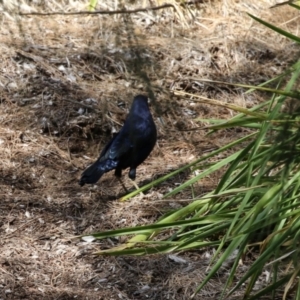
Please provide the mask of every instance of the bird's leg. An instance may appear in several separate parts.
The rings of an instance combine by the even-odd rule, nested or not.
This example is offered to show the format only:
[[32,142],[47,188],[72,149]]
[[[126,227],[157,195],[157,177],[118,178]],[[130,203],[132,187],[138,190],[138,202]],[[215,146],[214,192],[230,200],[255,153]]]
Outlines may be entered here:
[[120,168],[116,168],[115,171],[115,176],[119,178],[121,178],[122,174],[122,169]]
[[116,168],[115,171],[115,175],[117,179],[118,179],[126,193],[130,193],[129,192],[126,187],[121,178],[122,174],[122,169]]
[[121,178],[121,177],[116,176],[119,181],[121,184],[126,193],[130,193],[129,192],[126,187]]

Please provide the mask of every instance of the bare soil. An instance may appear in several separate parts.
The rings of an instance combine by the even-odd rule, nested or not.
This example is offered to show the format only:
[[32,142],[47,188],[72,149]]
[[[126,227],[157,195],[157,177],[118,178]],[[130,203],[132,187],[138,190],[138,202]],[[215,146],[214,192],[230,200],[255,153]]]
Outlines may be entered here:
[[[210,1],[175,12],[170,8],[154,12],[141,12],[129,15],[21,16],[17,12],[42,11],[77,11],[86,9],[86,1],[49,1],[43,6],[37,1],[8,1],[0,6],[1,29],[0,34],[0,196],[0,299],[188,299],[206,274],[211,254],[209,249],[176,254],[175,258],[167,255],[143,257],[101,257],[91,254],[100,249],[106,249],[123,241],[112,239],[89,243],[73,237],[86,233],[151,223],[170,210],[184,205],[193,198],[190,190],[162,202],[159,197],[190,177],[189,171],[179,174],[167,182],[127,202],[117,201],[125,192],[112,173],[106,174],[96,185],[80,187],[77,181],[85,167],[97,158],[102,148],[122,125],[134,95],[141,93],[154,97],[151,108],[158,130],[158,142],[152,154],[137,170],[137,181],[140,186],[173,170],[245,134],[244,129],[229,129],[206,137],[207,130],[185,131],[208,124],[196,122],[195,118],[229,119],[234,112],[221,107],[214,107],[189,99],[173,96],[172,91],[182,91],[248,107],[258,104],[267,96],[262,93],[245,94],[243,89],[201,82],[201,78],[256,85],[276,76],[299,57],[299,47],[255,22],[244,12],[250,12],[291,32],[298,33],[299,13],[287,6],[269,10],[274,1],[260,1],[250,5],[248,1],[230,1]],[[194,299],[219,299],[227,272],[225,268]],[[198,182],[193,188],[196,196],[213,189],[223,174]],[[99,10],[114,10],[118,8],[108,1],[100,1]],[[124,171],[123,179],[128,190],[135,189]],[[148,2],[132,4],[129,8],[148,7]],[[239,269],[242,275],[250,262],[245,260]],[[232,299],[242,299],[238,293]],[[263,274],[261,284],[266,280]]]

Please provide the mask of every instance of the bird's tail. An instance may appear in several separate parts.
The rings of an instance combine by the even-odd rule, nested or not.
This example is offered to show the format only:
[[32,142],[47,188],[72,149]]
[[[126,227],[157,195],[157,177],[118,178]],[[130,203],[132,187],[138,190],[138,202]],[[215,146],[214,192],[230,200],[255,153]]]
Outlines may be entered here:
[[90,166],[82,173],[81,178],[79,182],[79,185],[84,186],[82,185],[89,184],[93,184],[97,182],[101,177],[103,174],[115,168],[116,168],[116,164],[117,163],[112,160],[108,159],[104,161],[101,161],[98,160]]

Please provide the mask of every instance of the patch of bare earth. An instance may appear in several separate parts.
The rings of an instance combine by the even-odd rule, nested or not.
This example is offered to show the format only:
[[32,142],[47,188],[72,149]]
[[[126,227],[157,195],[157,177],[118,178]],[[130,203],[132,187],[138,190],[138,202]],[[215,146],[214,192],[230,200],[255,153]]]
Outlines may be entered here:
[[[123,204],[117,200],[125,193],[112,173],[107,174],[94,186],[79,187],[78,180],[83,169],[97,157],[101,149],[110,138],[113,131],[118,130],[124,121],[133,96],[141,92],[156,96],[151,108],[158,128],[158,143],[152,154],[137,170],[137,182],[142,185],[187,163],[204,154],[246,134],[243,130],[226,130],[207,137],[205,130],[189,131],[183,130],[205,125],[194,122],[194,118],[229,118],[233,113],[225,108],[211,106],[173,96],[172,91],[179,90],[249,107],[262,101],[264,94],[244,94],[244,90],[200,82],[202,78],[250,84],[258,84],[279,74],[296,58],[298,49],[294,44],[251,20],[245,13],[249,12],[293,32],[298,30],[298,13],[287,7],[269,10],[274,1],[228,1],[205,2],[176,13],[170,8],[153,12],[141,12],[129,15],[21,16],[17,12],[41,11],[71,11],[86,10],[86,1],[48,1],[42,6],[39,1],[4,1],[6,6],[0,5],[1,30],[0,35],[0,192],[1,196],[0,207],[0,299],[188,299],[205,275],[210,257],[209,252],[197,251],[181,253],[176,256],[126,257],[95,257],[91,253],[116,245],[123,240],[112,239],[90,243],[74,238],[75,235],[97,231],[152,223],[167,211],[179,207],[192,200],[192,193],[188,190],[172,199],[161,201],[159,196],[192,176],[186,172],[147,192],[143,198],[139,196]],[[218,299],[226,278],[226,266],[220,276],[212,280],[196,299]],[[222,173],[194,185],[195,196],[211,190],[218,182]],[[119,8],[116,1],[98,1],[100,10],[114,10]],[[125,171],[123,180],[128,189],[133,189]],[[149,6],[147,0],[127,7]],[[247,262],[239,268],[241,275],[247,268]],[[238,293],[230,299],[241,299]]]

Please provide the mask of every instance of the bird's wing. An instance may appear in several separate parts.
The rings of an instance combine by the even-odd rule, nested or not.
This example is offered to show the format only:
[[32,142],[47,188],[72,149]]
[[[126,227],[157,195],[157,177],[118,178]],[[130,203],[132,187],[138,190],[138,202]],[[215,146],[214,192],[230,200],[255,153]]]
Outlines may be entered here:
[[103,150],[102,150],[99,158],[101,159],[106,153],[109,148],[110,148],[114,141],[117,137],[119,134],[119,132],[115,133],[114,133],[112,138],[106,145]]
[[115,135],[112,139],[105,147],[101,153],[100,158],[100,160],[110,159],[113,160],[117,160],[124,155],[128,154],[128,153],[131,149],[133,147],[129,137],[129,135],[126,129],[126,126],[125,128],[123,127],[118,134]]

